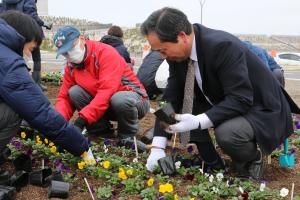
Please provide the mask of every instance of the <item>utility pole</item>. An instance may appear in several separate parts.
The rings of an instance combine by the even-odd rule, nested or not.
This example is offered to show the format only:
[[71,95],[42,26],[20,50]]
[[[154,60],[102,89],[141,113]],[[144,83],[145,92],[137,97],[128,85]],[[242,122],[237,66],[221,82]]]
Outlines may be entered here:
[[203,17],[203,8],[206,1],[207,0],[198,0],[200,4],[201,8],[201,23],[202,25]]

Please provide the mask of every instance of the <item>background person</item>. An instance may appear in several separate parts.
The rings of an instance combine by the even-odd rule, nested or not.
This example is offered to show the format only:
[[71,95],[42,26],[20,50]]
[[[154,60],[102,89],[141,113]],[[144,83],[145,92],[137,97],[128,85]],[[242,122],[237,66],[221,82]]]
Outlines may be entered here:
[[118,51],[121,56],[125,59],[126,63],[129,63],[132,69],[133,65],[131,61],[130,55],[127,49],[124,45],[123,39],[123,30],[118,26],[113,26],[111,27],[110,27],[107,33],[107,35],[103,36],[100,41],[113,47]]
[[243,42],[246,46],[248,48],[262,60],[265,64],[271,71],[272,73],[284,88],[285,84],[284,72],[281,66],[279,66],[272,56],[269,55],[266,50],[258,46],[254,45],[249,41],[243,41]]
[[[3,7],[2,12],[4,12],[10,10],[16,10],[24,13],[25,14],[30,15],[37,23],[40,27],[42,34],[43,39],[44,37],[43,31],[41,27],[44,27],[49,30],[52,28],[52,24],[45,22],[38,16],[36,4],[38,0],[2,0],[3,2]],[[33,64],[33,69],[32,76],[33,80],[40,86],[42,90],[47,90],[46,86],[42,85],[41,82],[41,60],[40,45],[38,45],[32,52],[32,56],[28,54],[28,58],[32,57],[34,65]],[[1,7],[0,9],[0,14],[1,12]]]

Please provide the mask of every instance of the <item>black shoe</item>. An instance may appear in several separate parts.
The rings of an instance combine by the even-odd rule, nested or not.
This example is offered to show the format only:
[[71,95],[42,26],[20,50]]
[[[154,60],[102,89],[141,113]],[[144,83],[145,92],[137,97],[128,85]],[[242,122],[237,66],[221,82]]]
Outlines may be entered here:
[[258,150],[256,159],[247,163],[239,163],[233,162],[233,167],[235,172],[237,172],[237,177],[243,179],[250,179],[259,180],[263,178],[263,173],[264,167],[263,158],[262,154],[260,150]]
[[202,163],[204,162],[204,172],[210,173],[216,171],[225,170],[225,162],[222,158],[218,156],[218,157],[215,161],[209,162],[204,161],[200,155],[198,153],[193,160],[193,166],[198,166],[202,167]]
[[253,161],[251,162],[248,169],[250,177],[256,180],[259,180],[263,178],[264,165],[263,160],[262,152],[259,150],[258,149],[257,158]]
[[99,137],[106,138],[116,138],[115,130],[114,130],[112,125],[109,121],[102,119],[104,120],[99,120],[99,121],[89,125],[86,127],[87,131],[87,134],[92,135],[101,136]]
[[[121,146],[124,146],[128,148],[135,149],[134,139],[130,137],[124,139],[120,139],[118,143],[117,144]],[[137,146],[138,152],[142,153],[148,151],[149,149],[146,144],[138,140],[137,141]]]

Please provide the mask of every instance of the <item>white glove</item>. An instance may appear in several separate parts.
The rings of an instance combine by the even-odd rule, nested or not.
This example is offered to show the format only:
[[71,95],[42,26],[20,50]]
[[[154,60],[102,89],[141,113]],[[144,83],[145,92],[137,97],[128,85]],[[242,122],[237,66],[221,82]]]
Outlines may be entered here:
[[146,167],[149,170],[147,171],[153,172],[154,170],[158,165],[158,160],[161,158],[166,157],[166,154],[164,150],[162,149],[157,148],[153,148],[152,147],[151,152],[147,160]]
[[197,116],[190,114],[177,114],[176,113],[175,118],[178,122],[178,123],[171,125],[166,129],[166,132],[171,133],[180,132],[184,132],[196,129],[198,129],[200,124],[200,118],[198,114]]
[[81,157],[82,157],[85,162],[89,165],[95,165],[96,163],[95,159],[92,152],[90,148],[89,148],[88,152],[83,153]]

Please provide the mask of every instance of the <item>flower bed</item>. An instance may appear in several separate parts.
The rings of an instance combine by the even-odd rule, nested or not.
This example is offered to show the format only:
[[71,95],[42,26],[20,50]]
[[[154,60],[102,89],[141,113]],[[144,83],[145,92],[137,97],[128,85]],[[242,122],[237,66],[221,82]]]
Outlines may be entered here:
[[[62,151],[51,142],[41,136],[35,131],[31,129],[24,129],[20,132],[19,137],[14,138],[9,146],[12,152],[11,159],[13,159],[22,153],[31,156],[34,168],[40,168],[43,159],[43,164],[57,170],[62,172],[66,181],[73,183],[77,181],[79,177],[95,178],[101,182],[100,186],[94,182],[91,186],[93,194],[100,199],[155,199],[181,199],[183,200],[202,199],[283,199],[288,195],[289,191],[284,188],[280,191],[267,188],[265,183],[257,183],[250,181],[242,181],[221,172],[213,174],[203,173],[201,167],[188,167],[183,163],[176,162],[177,175],[171,177],[163,175],[158,168],[153,174],[146,171],[145,162],[147,158],[147,153],[140,154],[138,159],[136,159],[134,149],[127,149],[124,147],[118,147],[113,141],[103,140],[96,143],[92,141],[91,146],[97,162],[96,166],[91,166],[84,162],[79,157],[74,157],[70,154]],[[192,151],[190,148],[186,150],[186,158],[189,158]],[[80,190],[87,192],[87,188],[83,185]]]

